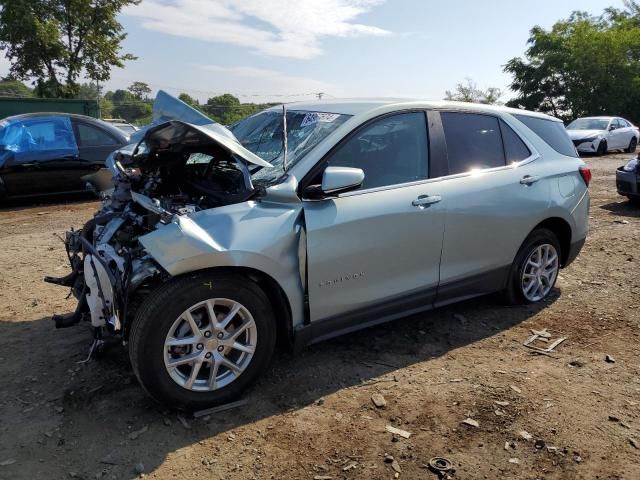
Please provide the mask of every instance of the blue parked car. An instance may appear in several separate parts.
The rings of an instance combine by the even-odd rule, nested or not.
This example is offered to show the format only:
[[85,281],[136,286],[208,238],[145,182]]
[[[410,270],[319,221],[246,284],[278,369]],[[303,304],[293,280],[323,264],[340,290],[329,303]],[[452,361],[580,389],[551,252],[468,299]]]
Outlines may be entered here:
[[111,152],[129,143],[129,137],[117,128],[105,122],[86,116],[68,114],[36,113],[13,116],[0,121],[0,199],[47,195],[85,190],[85,183],[81,177],[103,168],[105,159]]

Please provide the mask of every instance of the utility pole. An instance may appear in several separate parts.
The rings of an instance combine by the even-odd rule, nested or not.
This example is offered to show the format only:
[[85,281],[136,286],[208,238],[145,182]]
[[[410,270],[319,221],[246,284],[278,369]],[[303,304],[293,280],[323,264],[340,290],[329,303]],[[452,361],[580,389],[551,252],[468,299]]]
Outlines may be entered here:
[[318,100],[322,100],[322,99],[325,94],[324,92],[319,92],[317,93],[316,94],[316,95],[318,99]]

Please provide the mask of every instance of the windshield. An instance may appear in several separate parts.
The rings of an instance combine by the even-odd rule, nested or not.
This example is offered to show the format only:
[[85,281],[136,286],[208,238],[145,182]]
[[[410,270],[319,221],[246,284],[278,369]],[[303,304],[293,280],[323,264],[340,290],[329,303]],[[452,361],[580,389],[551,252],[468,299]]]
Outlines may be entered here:
[[[281,112],[272,110],[262,112],[247,118],[229,128],[244,147],[273,165],[273,168],[260,168],[252,171],[252,180],[256,185],[267,186],[275,184],[283,173],[283,124]],[[313,148],[348,119],[350,115],[321,112],[287,110],[287,164],[288,168],[296,164]]]
[[570,123],[567,127],[567,129],[576,130],[606,130],[609,124],[609,120],[603,119],[598,119],[580,118],[582,119],[577,119]]

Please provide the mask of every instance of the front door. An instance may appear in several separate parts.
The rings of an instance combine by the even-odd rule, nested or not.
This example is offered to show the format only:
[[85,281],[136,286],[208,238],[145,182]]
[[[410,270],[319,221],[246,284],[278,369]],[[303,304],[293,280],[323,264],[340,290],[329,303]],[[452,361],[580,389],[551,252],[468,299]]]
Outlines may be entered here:
[[358,190],[321,200],[305,200],[304,204],[307,233],[308,280],[310,317],[312,322],[368,311],[367,322],[376,323],[375,314],[386,307],[385,316],[394,315],[387,308],[396,304],[398,316],[412,308],[419,310],[432,304],[438,284],[443,231],[443,215],[437,194],[437,185],[428,182],[429,162],[426,119],[426,112],[407,112],[384,117],[368,123],[350,136],[330,154],[325,166],[344,166],[360,168],[365,172],[364,182]]

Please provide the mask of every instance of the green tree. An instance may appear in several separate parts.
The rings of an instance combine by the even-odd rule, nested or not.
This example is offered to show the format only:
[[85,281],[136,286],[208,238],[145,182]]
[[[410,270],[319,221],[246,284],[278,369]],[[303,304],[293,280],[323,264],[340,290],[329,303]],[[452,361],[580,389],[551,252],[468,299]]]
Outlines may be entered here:
[[128,91],[131,92],[134,97],[139,100],[147,100],[149,95],[152,91],[148,84],[140,81],[135,81],[132,85],[128,87]]
[[181,93],[180,95],[179,93],[178,99],[190,106],[197,109],[200,107],[198,100],[185,93]]
[[488,104],[496,104],[500,103],[500,99],[503,95],[501,89],[494,87],[490,87],[484,90],[477,87],[477,85],[471,78],[466,78],[465,83],[458,83],[456,86],[455,91],[446,91],[445,96],[445,100]]
[[125,6],[138,4],[142,0],[0,0],[0,48],[11,62],[10,73],[14,78],[21,80],[33,80],[36,86],[36,93],[43,97],[60,97],[73,98],[79,91],[78,79],[84,72],[89,79],[104,82],[110,78],[110,72],[113,67],[123,67],[125,61],[135,59],[134,55],[121,53],[121,43],[127,35],[116,17]]
[[0,97],[34,97],[34,92],[28,86],[21,82],[17,80],[8,79],[0,80]]
[[568,19],[557,22],[549,31],[536,25],[530,32],[525,58],[514,58],[508,61],[504,69],[514,77],[510,87],[518,95],[508,102],[508,106],[537,110],[567,119],[578,116],[604,114],[622,115],[634,119],[640,119],[640,7],[636,1],[625,1],[624,9],[608,8],[599,16],[592,16],[583,12],[574,12]]

